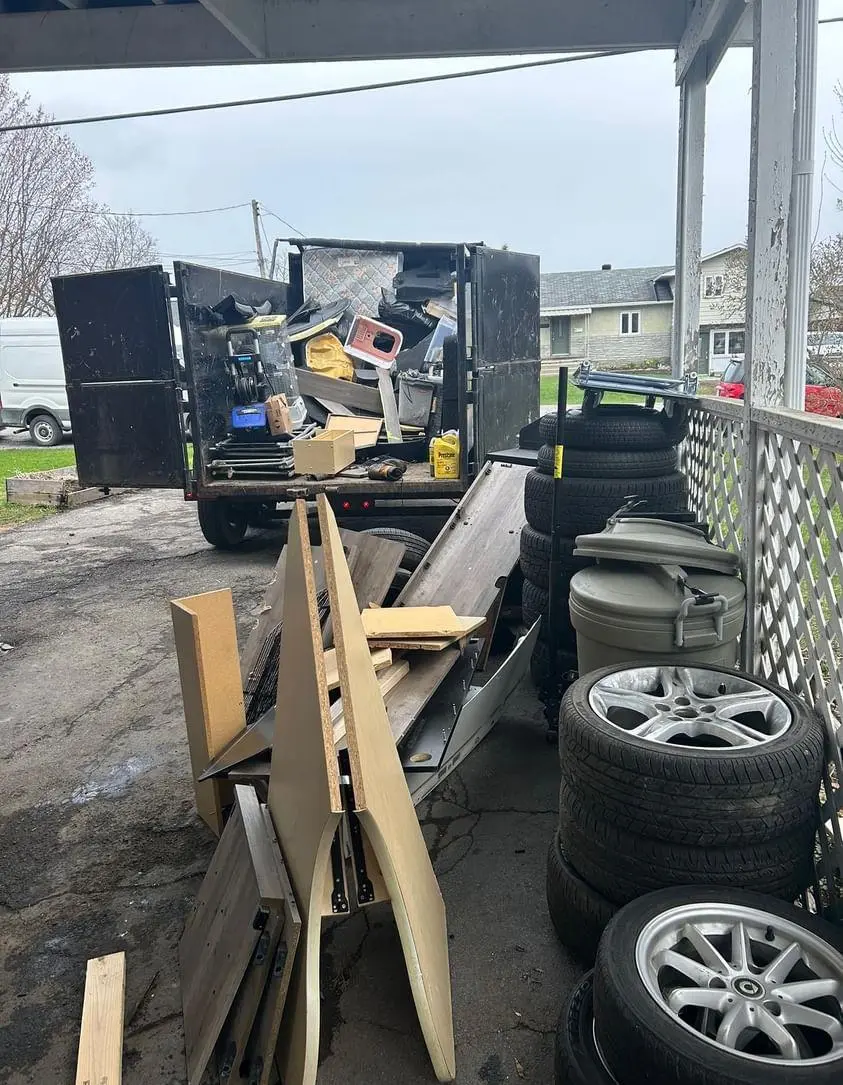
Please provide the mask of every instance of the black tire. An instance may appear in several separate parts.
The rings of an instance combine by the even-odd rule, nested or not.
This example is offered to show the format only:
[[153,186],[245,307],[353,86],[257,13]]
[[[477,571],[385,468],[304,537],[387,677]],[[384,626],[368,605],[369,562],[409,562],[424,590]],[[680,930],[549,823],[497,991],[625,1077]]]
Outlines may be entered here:
[[[613,666],[589,673],[567,689],[560,711],[560,754],[564,781],[597,818],[621,823],[632,832],[674,844],[723,845],[773,838],[815,819],[824,761],[824,726],[822,720],[796,696],[756,676],[744,675],[757,685],[777,694],[791,711],[791,725],[785,733],[759,746],[717,749],[647,742],[606,721],[590,706],[589,697],[594,684],[607,676],[623,672],[626,666]],[[706,665],[704,670],[733,678],[744,673]]]
[[[540,690],[547,680],[550,663],[550,649],[546,642],[540,639],[536,643],[531,659],[530,666],[531,678],[535,687]],[[559,650],[556,655],[556,669],[561,674],[576,674],[578,663],[576,653],[572,651],[565,651]]]
[[234,550],[243,542],[248,530],[248,505],[220,500],[199,500],[197,503],[200,528],[206,540],[218,549],[227,550]]
[[[563,523],[566,536],[573,537],[583,534],[601,531],[609,518],[621,508],[632,495],[644,501],[643,509],[651,513],[686,511],[688,492],[686,479],[681,473],[675,472],[669,475],[653,478],[601,480],[563,477],[561,484],[564,501]],[[538,532],[550,533],[552,519],[552,499],[554,479],[531,469],[525,480],[524,501],[526,520]]]
[[606,1068],[596,1044],[593,1013],[593,973],[589,972],[574,989],[564,1007],[558,1023],[555,1043],[554,1078],[556,1085],[617,1085],[616,1080]]
[[[598,479],[655,477],[672,473],[678,469],[679,457],[675,448],[669,448],[646,451],[607,451],[566,449],[564,457],[563,474],[569,477],[592,478]],[[550,445],[544,445],[537,452],[537,470],[544,475],[553,475],[555,448]]]
[[571,863],[592,887],[616,904],[624,904],[648,892],[677,885],[719,885],[748,889],[793,901],[813,880],[814,823],[807,823],[775,838],[717,847],[692,844],[677,844],[638,835],[629,831],[624,823],[607,821],[575,796],[563,780],[560,790],[559,828],[563,848]]
[[[565,449],[613,451],[644,451],[674,447],[686,437],[688,427],[687,412],[681,410],[681,416],[669,416],[663,411],[630,404],[606,404],[590,410],[571,410],[567,412],[564,440]],[[556,411],[541,417],[540,436],[544,444],[555,445]]]
[[429,541],[417,534],[405,530],[386,527],[364,528],[365,533],[388,539],[405,545],[405,553],[401,561],[400,567],[412,572],[419,566],[424,559],[431,545]]
[[[635,959],[641,932],[671,909],[699,904],[712,913],[718,904],[753,910],[769,920],[768,929],[774,932],[777,919],[801,927],[839,954],[843,954],[843,931],[804,910],[748,892],[708,888],[700,889],[685,888],[646,895],[620,911],[606,929],[600,945],[594,974],[593,1011],[597,1043],[606,1062],[621,1083],[637,1080],[665,1085],[838,1085],[843,1079],[843,1049],[828,1059],[784,1062],[771,1058],[748,1058],[702,1037],[690,1024],[683,1024],[659,1004],[643,982]],[[716,1028],[720,1017],[715,1014],[711,1027]]]
[[40,447],[50,447],[60,444],[63,438],[63,431],[59,422],[51,414],[43,413],[33,417],[29,424],[29,430],[32,442]]
[[560,838],[557,831],[549,848],[547,867],[546,892],[550,918],[561,941],[579,962],[589,967],[593,964],[602,932],[617,910],[617,906],[601,895],[582,879],[564,855]]
[[[538,531],[528,524],[522,528],[520,544],[520,564],[524,578],[538,587],[549,589],[549,574],[551,539],[549,535]],[[560,574],[563,581],[569,581],[574,573],[593,564],[592,559],[573,557],[575,541],[572,537],[562,537],[561,542]]]
[[[548,641],[548,614],[549,594],[547,590],[538,587],[525,579],[522,586],[522,616],[524,624],[529,627],[538,619],[543,620],[539,636],[542,640]],[[560,604],[559,647],[574,651],[576,643],[576,634],[571,622],[566,591]]]

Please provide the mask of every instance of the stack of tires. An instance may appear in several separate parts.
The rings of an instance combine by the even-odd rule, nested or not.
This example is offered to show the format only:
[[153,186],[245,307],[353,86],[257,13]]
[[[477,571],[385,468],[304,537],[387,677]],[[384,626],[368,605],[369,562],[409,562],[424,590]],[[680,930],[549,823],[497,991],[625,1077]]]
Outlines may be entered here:
[[[663,411],[631,405],[602,405],[567,412],[565,429],[562,489],[564,501],[564,533],[559,587],[562,604],[559,640],[555,646],[561,670],[576,670],[576,637],[568,615],[567,600],[571,576],[591,562],[573,557],[576,535],[601,531],[609,518],[633,496],[645,503],[640,508],[654,514],[682,512],[687,510],[687,484],[679,470],[677,447],[688,431],[683,416],[670,417]],[[556,413],[544,416],[539,427],[544,444],[538,451],[538,466],[526,476],[524,496],[526,525],[522,531],[520,561],[523,577],[522,611],[526,625],[547,615],[556,423]],[[544,627],[533,657],[533,678],[539,686],[545,678],[552,655]]]
[[547,895],[550,914],[561,940],[585,963],[593,961],[601,932],[618,908],[651,891],[677,886],[718,885],[757,892],[792,901],[813,881],[813,845],[817,824],[817,804],[824,759],[823,722],[794,695],[755,676],[714,666],[664,664],[610,666],[582,677],[565,692],[558,721],[561,774],[558,829],[548,854]]

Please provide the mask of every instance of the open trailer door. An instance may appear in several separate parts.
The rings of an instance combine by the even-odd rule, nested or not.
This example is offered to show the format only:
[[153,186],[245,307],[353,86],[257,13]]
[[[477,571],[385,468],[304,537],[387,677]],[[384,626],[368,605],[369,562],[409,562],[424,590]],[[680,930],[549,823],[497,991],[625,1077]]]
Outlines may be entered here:
[[168,278],[160,266],[56,277],[53,288],[64,365],[79,481],[86,486],[189,488],[180,376],[171,323]]

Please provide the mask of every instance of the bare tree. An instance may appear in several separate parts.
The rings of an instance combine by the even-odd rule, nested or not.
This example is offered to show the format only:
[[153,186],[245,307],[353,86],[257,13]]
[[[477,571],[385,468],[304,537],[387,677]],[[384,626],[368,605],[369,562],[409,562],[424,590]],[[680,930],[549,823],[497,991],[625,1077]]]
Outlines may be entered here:
[[[828,154],[832,162],[843,175],[843,136],[835,118],[832,120],[831,128],[825,133],[825,137]],[[837,82],[834,91],[843,112],[843,82]],[[831,182],[838,192],[843,192],[843,182],[839,183]],[[838,207],[843,211],[843,200],[838,198]]]
[[[51,276],[62,273],[119,267],[154,258],[156,244],[136,220],[113,214],[92,199],[94,180],[92,163],[69,138],[56,129],[30,129],[0,134],[0,316],[37,316],[52,313]],[[42,108],[31,108],[28,97],[15,93],[7,76],[0,75],[0,126],[48,119]]]

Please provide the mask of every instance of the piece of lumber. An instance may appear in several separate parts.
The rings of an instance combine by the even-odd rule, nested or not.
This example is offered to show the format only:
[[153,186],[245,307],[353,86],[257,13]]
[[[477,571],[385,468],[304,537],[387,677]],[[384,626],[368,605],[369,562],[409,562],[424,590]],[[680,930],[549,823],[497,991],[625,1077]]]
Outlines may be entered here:
[[404,442],[399,417],[398,406],[391,376],[386,368],[378,367],[377,373],[378,379],[378,388],[384,419],[387,439],[390,444],[399,444]]
[[518,564],[521,530],[524,525],[523,490],[529,467],[494,462],[486,464],[426,554],[425,559],[413,573],[396,601],[396,606],[422,606],[449,603],[459,615],[489,615],[503,582]]
[[[406,660],[399,660],[378,675],[378,683],[381,696],[385,699],[405,680],[410,671],[410,663]],[[331,708],[331,713],[335,745],[344,744],[346,733],[342,698],[339,698]]]
[[433,607],[367,608],[362,613],[362,623],[366,637],[377,638],[395,637],[404,639],[457,637],[463,635],[464,629],[456,614],[449,605],[441,605]]
[[407,734],[433,695],[450,672],[460,657],[460,649],[455,646],[451,646],[438,653],[426,653],[413,661],[409,674],[402,683],[384,697],[391,730],[396,744]]
[[261,904],[264,908],[282,908],[285,897],[284,887],[279,877],[277,864],[273,849],[278,847],[267,834],[265,822],[254,787],[243,784],[234,785],[235,800],[242,819],[245,837],[259,893]]
[[[339,675],[336,660],[336,649],[328,649],[325,653],[325,660],[326,678],[329,691],[339,687]],[[376,671],[380,671],[392,665],[392,651],[388,648],[376,648],[371,651],[372,663]]]
[[122,1059],[125,992],[125,952],[119,952],[88,960],[87,964],[76,1074],[76,1085],[120,1085],[122,1078]]
[[222,810],[232,799],[229,785],[217,780],[197,782],[200,775],[207,767],[245,727],[246,719],[238,658],[236,628],[232,596],[230,590],[222,590],[171,601],[171,608],[197,808],[201,817],[219,837],[222,830]]
[[203,882],[179,944],[179,958],[188,1085],[198,1085],[209,1062],[261,933],[257,918],[261,912],[260,894],[251,861],[239,807],[235,804]]
[[342,404],[348,407],[378,415],[382,414],[381,400],[378,391],[361,384],[325,376],[302,367],[296,370],[300,394],[310,396],[320,400],[325,399]]
[[403,639],[390,637],[386,638],[368,638],[370,649],[388,647],[395,651],[432,652],[441,652],[450,647],[460,645],[465,638],[459,637]]
[[447,928],[444,904],[405,779],[376,676],[371,665],[369,649],[342,548],[335,517],[324,495],[317,497],[317,505],[341,682],[355,810],[372,846],[391,899],[421,1028],[437,1079],[450,1082],[456,1077]]
[[369,448],[376,445],[384,422],[383,418],[353,415],[349,412],[341,415],[333,414],[328,418],[324,427],[326,431],[339,430],[353,431],[355,449]]
[[305,502],[297,500],[290,518],[283,623],[286,633],[281,640],[274,749],[284,752],[272,760],[268,805],[302,917],[302,934],[282,1023],[279,1053],[285,1085],[314,1085],[318,1058],[320,1015],[319,976],[322,894],[330,864],[330,849],[343,812],[337,759],[334,747],[313,564]]

